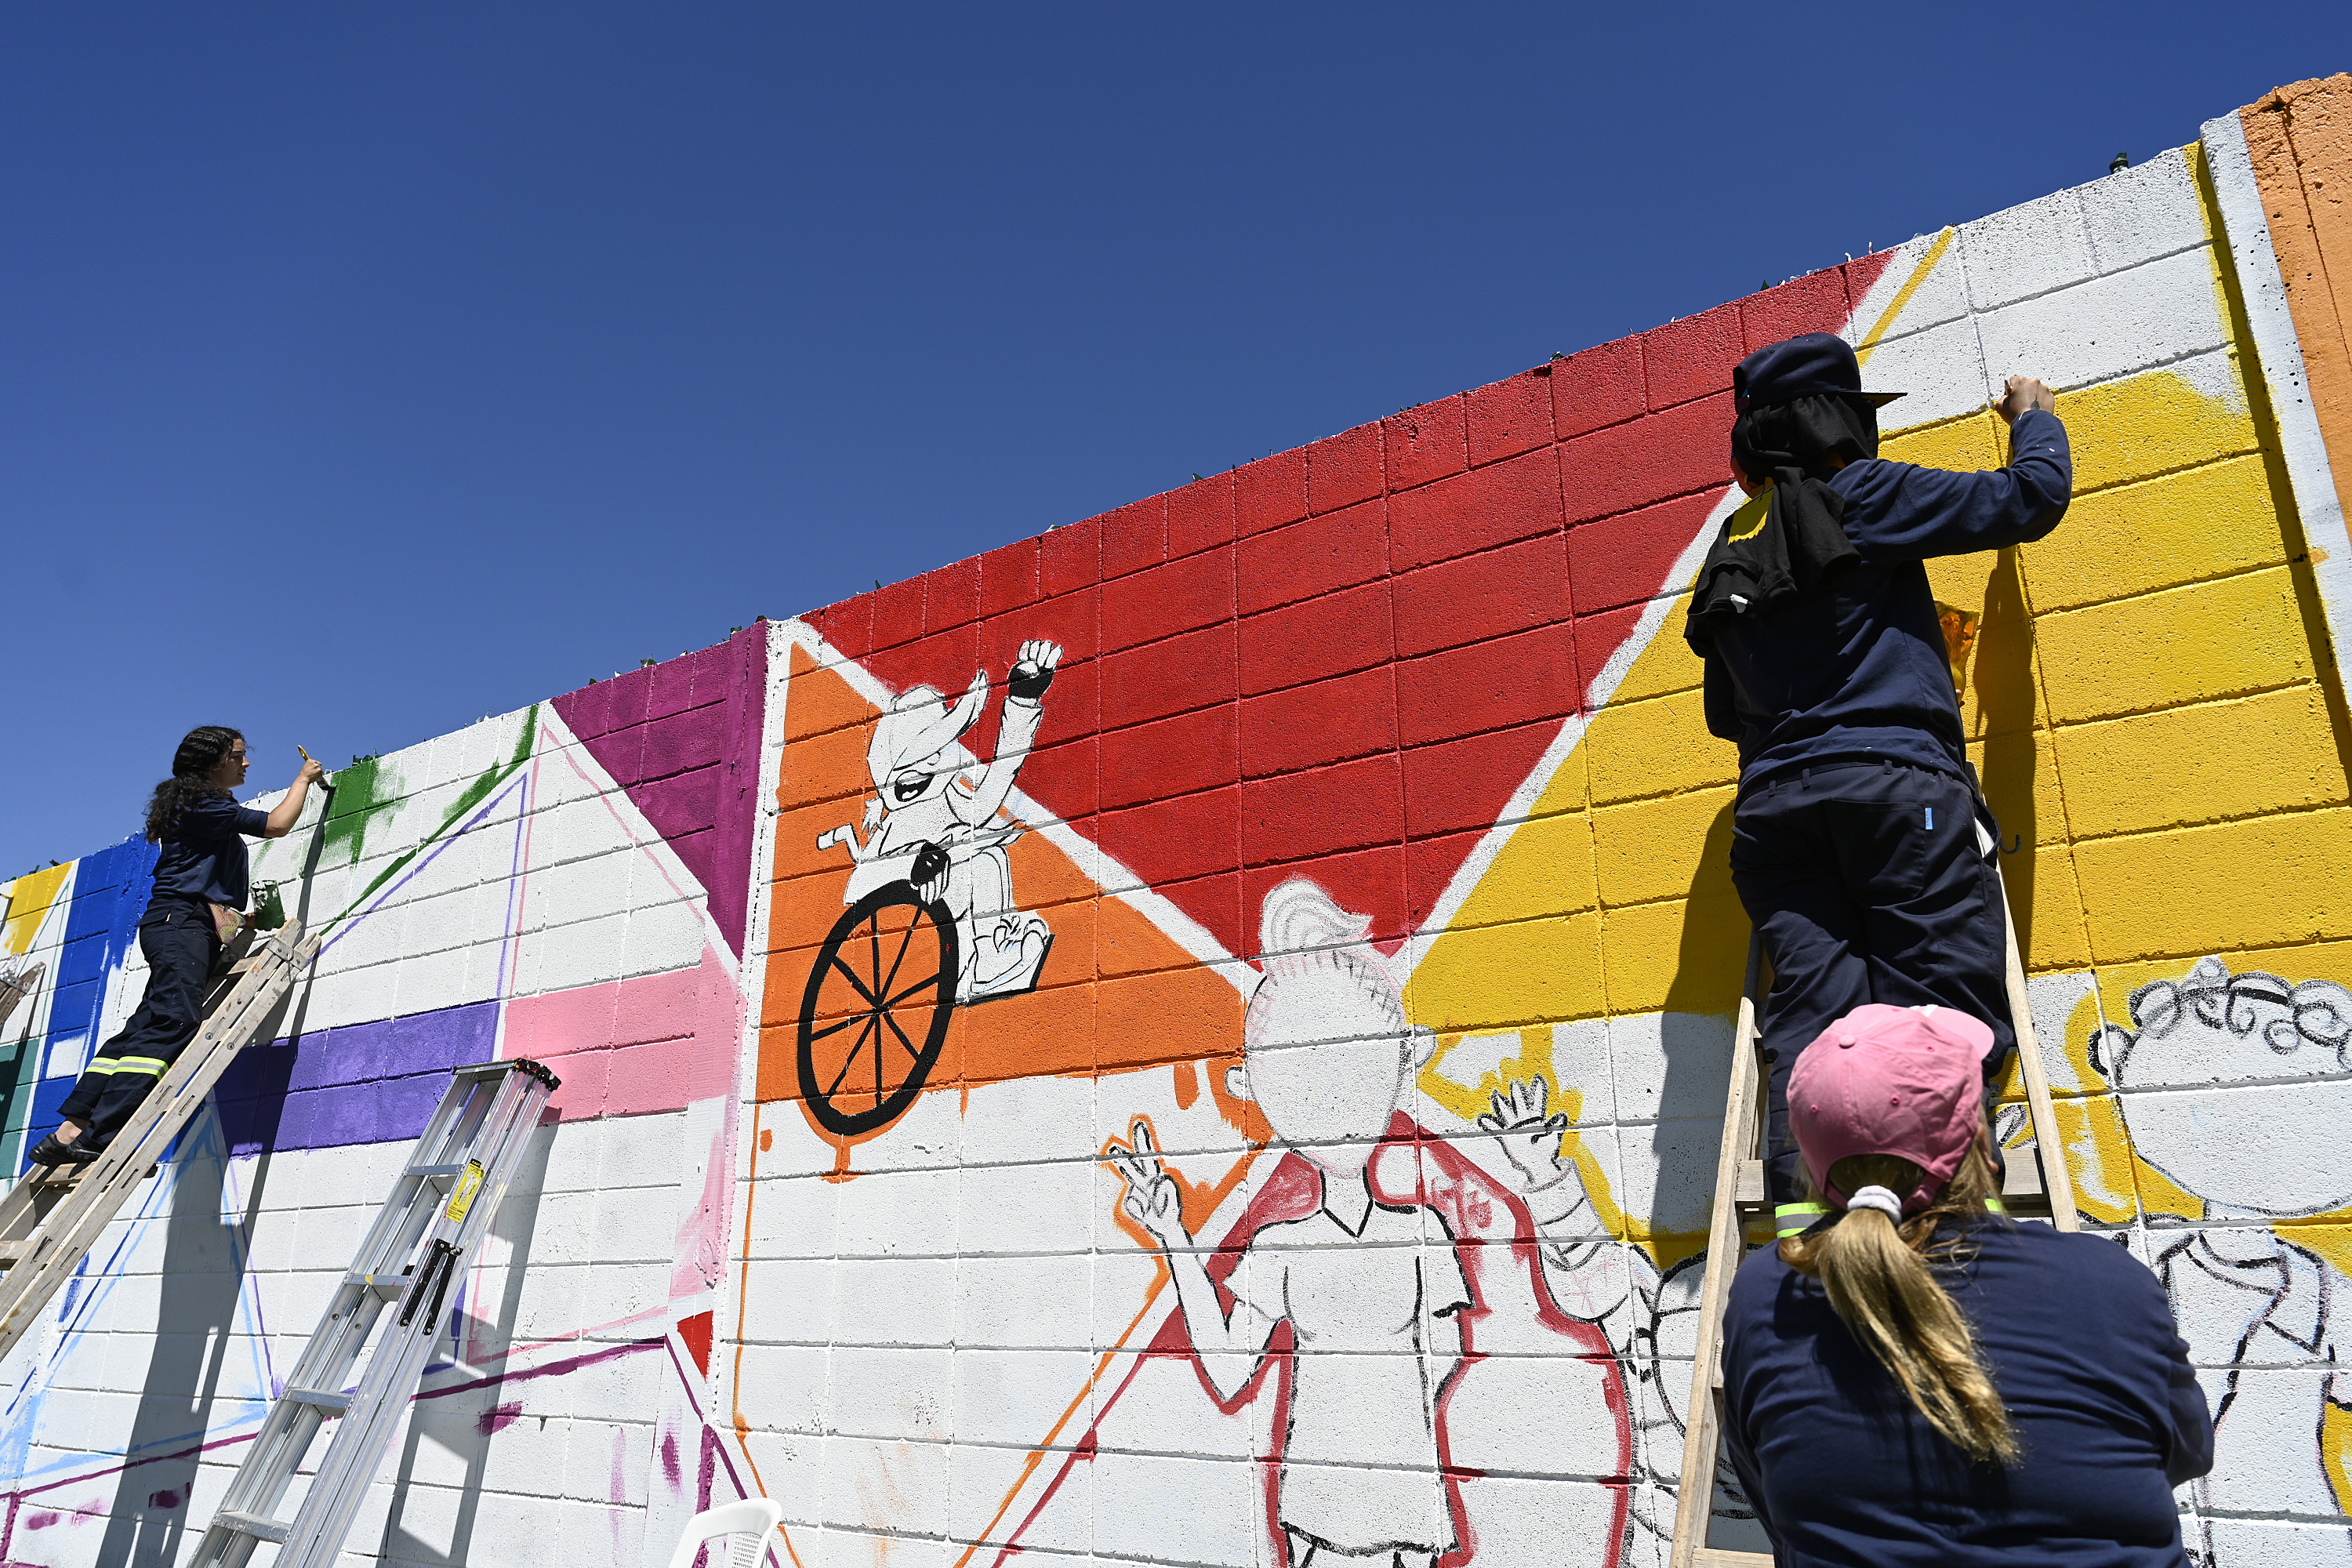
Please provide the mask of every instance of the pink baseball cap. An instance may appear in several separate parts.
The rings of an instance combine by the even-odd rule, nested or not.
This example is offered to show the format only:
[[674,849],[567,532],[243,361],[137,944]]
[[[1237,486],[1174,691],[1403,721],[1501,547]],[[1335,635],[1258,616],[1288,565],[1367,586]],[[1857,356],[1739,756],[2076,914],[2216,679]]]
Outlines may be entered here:
[[1843,1212],[1848,1197],[1831,1184],[1827,1175],[1839,1161],[1853,1155],[1891,1154],[1920,1166],[1927,1177],[1902,1205],[1906,1216],[1928,1206],[1955,1175],[1975,1138],[1980,1117],[1982,1062],[1993,1045],[1992,1030],[1980,1020],[1950,1008],[1867,1004],[1832,1025],[1800,1055],[1791,1071],[1787,1099],[1790,1126],[1807,1170],[1824,1202]]

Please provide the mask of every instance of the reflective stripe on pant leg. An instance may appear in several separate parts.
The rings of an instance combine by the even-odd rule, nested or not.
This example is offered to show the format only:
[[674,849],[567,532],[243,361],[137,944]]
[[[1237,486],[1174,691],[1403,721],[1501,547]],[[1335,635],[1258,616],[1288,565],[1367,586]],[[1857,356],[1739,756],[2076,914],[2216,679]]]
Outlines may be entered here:
[[105,1092],[112,1084],[116,1058],[102,1056],[95,1058],[84,1068],[58,1110],[59,1118],[88,1127]]
[[205,985],[216,944],[193,914],[173,910],[159,924],[142,923],[139,941],[150,965],[147,991],[120,1032],[105,1042],[59,1108],[59,1113],[94,1131],[94,1147],[104,1147],[104,1137],[161,1078],[162,1072],[200,1030]]
[[154,1067],[123,1065],[110,1076],[99,1080],[104,1086],[96,1096],[85,1122],[89,1147],[101,1150],[107,1147],[134,1111],[160,1084],[161,1075]]
[[1775,1208],[1776,1236],[1782,1237],[1799,1234],[1809,1228],[1822,1217],[1832,1212],[1827,1205],[1818,1202],[1780,1204]]

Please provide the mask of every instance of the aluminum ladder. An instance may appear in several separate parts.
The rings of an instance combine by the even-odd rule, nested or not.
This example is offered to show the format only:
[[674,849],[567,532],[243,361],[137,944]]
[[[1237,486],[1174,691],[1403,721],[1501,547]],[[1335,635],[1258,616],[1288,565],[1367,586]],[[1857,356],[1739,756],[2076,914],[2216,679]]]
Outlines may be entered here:
[[[1751,935],[1720,1144],[1675,1527],[1667,1568],[1771,1568],[1771,1554],[1707,1546],[1721,1447],[1723,1410],[1721,1330],[1731,1279],[1746,1252],[1744,1231],[1747,1221],[1771,1216],[1760,1151],[1766,1117],[1759,1021],[1763,961],[1760,940]],[[2007,992],[2033,1139],[2031,1159],[2016,1150],[2007,1157],[2001,1202],[2011,1216],[2047,1218],[2056,1230],[2075,1231],[2080,1222],[2034,1029],[2016,931],[2004,885],[2000,888],[2006,936]]]
[[[274,1568],[329,1568],[336,1560],[415,1390],[431,1351],[443,1336],[443,1313],[452,1279],[469,1266],[560,1079],[537,1062],[518,1058],[460,1067],[247,1454],[193,1562],[201,1568],[240,1568],[262,1541],[278,1543]],[[276,1516],[321,1426],[331,1415],[341,1418],[291,1519]],[[378,1321],[396,1301],[390,1322],[368,1352]]]
[[12,1351],[37,1321],[46,1304],[75,1272],[112,1218],[161,1159],[240,1050],[268,1029],[290,989],[316,955],[320,939],[306,932],[299,920],[268,933],[240,931],[226,952],[232,961],[212,988],[200,1028],[94,1163],[29,1169],[0,1202],[0,1355]]

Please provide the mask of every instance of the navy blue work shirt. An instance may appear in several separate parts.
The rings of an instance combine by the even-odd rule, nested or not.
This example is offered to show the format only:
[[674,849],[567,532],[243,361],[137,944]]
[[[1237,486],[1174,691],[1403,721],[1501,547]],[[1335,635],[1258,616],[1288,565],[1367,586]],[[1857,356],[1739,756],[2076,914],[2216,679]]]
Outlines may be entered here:
[[1837,1318],[1820,1282],[1795,1272],[1768,1246],[1744,1259],[1729,1292],[1723,1352],[1726,1448],[1786,1568],[1967,1568],[1972,1564],[2064,1563],[2081,1568],[2182,1568],[2186,1562],[2172,1489],[2211,1468],[2211,1419],[2158,1279],[2121,1245],[2098,1237],[1990,1219],[1972,1231],[1975,1258],[1937,1270],[1971,1325],[2024,1452],[2019,1466],[1973,1465],[1920,1416],[1894,1379]]
[[1738,741],[1742,793],[1797,770],[1839,763],[1889,761],[1966,777],[1964,740],[1950,665],[1923,560],[1993,550],[2044,538],[2062,518],[2071,497],[2072,459],[2064,426],[2054,415],[2033,409],[2011,426],[2012,464],[1999,470],[1956,473],[1872,458],[1847,465],[1826,481],[1843,501],[1841,522],[1862,563],[1822,591],[1721,629],[1706,666],[1704,699],[1709,731]]
[[264,837],[268,823],[266,812],[238,805],[231,795],[223,793],[199,795],[183,805],[176,824],[164,834],[153,875],[153,899],[158,901],[200,900],[243,910],[249,896],[249,863],[245,837]]

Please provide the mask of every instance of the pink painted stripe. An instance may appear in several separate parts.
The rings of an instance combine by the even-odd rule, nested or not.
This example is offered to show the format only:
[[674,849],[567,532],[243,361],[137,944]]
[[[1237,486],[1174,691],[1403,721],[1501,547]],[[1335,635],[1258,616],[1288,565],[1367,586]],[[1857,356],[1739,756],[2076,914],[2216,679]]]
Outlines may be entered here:
[[730,1091],[741,1008],[728,964],[708,946],[698,967],[511,1000],[507,1005],[502,1053],[544,1062],[564,1080],[551,1102],[566,1121],[673,1110]]

